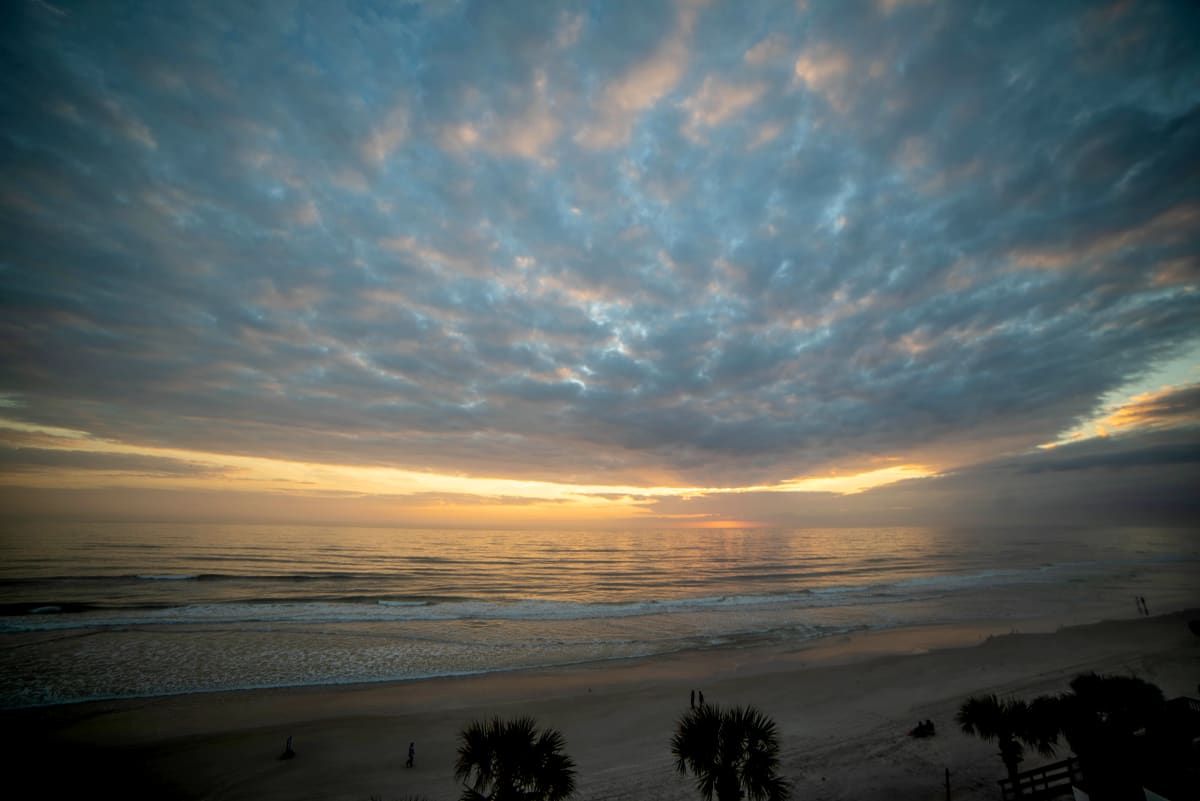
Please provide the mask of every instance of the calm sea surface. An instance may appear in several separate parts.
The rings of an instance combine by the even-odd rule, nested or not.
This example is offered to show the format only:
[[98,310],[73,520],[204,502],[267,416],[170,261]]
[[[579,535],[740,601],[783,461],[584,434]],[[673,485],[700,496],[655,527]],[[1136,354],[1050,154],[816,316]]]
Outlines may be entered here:
[[91,699],[275,686],[393,680],[635,657],[691,649],[820,638],[856,630],[945,623],[1066,624],[1137,615],[1134,595],[1145,595],[1154,614],[1200,605],[1200,535],[1183,529],[991,530],[904,528],[714,531],[504,532],[278,526],[135,524],[5,524],[0,524],[0,707],[53,704]]

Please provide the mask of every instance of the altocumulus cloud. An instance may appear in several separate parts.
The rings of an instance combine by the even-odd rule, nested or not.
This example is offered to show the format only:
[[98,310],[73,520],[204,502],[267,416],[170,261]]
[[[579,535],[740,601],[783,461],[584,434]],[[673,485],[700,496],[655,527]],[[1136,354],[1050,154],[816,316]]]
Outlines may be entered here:
[[622,4],[511,2],[107,4],[14,0],[0,25],[0,354],[6,418],[149,447],[599,484],[762,485],[832,469],[863,470],[907,462],[943,472],[1029,451],[1100,411],[1104,397],[1194,347],[1200,308],[1200,13],[1193,2],[653,2]]

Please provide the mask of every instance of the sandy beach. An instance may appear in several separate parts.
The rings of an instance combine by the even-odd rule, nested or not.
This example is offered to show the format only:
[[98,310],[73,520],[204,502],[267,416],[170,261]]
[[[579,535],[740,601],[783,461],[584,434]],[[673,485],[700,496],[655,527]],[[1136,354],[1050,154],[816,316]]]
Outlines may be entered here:
[[[577,799],[696,799],[691,780],[674,774],[668,746],[675,720],[687,708],[690,689],[702,690],[710,704],[754,704],[777,721],[783,747],[782,772],[793,782],[795,799],[943,799],[945,770],[949,768],[954,799],[996,799],[1003,770],[992,745],[963,735],[953,727],[953,713],[969,694],[989,691],[1026,697],[1065,690],[1070,677],[1085,670],[1136,675],[1160,685],[1166,696],[1193,695],[1200,676],[1200,641],[1186,628],[1195,611],[1044,631],[1029,626],[1004,634],[982,628],[922,628],[858,634],[803,645],[696,651],[655,658],[401,683],[293,688],[110,701],[0,712],[11,781],[23,773],[39,796],[54,798],[96,794],[127,798],[234,799],[397,799],[416,794],[435,801],[459,797],[453,771],[457,732],[470,720],[487,716],[527,714],[563,732],[577,767]],[[929,718],[937,724],[938,736],[918,741],[905,735],[917,720]],[[295,760],[277,760],[288,736],[294,737]],[[409,742],[416,742],[416,767],[403,767]]]

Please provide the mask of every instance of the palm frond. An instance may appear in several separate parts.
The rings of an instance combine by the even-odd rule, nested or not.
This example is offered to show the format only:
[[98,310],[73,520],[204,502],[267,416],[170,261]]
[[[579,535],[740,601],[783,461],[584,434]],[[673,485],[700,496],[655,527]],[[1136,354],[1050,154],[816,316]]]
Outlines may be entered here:
[[461,801],[563,801],[575,791],[574,763],[565,752],[565,740],[560,732],[550,729],[539,731],[536,721],[532,717],[525,716],[510,720],[495,717],[485,722],[472,722],[460,734],[455,776],[465,784]]
[[687,712],[679,719],[671,745],[677,771],[682,774],[693,773],[698,793],[707,801],[747,796],[753,801],[786,801],[789,795],[789,784],[777,775],[779,747],[775,723],[772,719],[752,707],[735,707],[725,710],[713,704]]

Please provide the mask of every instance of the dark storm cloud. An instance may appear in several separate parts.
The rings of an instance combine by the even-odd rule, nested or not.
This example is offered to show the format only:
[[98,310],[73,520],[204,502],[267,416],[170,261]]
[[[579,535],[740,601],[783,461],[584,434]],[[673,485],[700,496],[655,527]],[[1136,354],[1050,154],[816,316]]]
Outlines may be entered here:
[[1200,61],[1192,44],[1200,23],[1192,3],[808,3],[679,3],[646,4],[472,3],[110,5],[9,3],[0,40],[0,292],[0,383],[11,417],[131,442],[317,460],[618,483],[649,474],[702,485],[768,482],[877,456],[965,463],[1050,441],[1101,406],[1101,398],[1192,343],[1200,304]]

